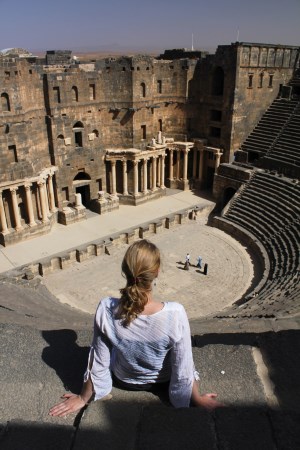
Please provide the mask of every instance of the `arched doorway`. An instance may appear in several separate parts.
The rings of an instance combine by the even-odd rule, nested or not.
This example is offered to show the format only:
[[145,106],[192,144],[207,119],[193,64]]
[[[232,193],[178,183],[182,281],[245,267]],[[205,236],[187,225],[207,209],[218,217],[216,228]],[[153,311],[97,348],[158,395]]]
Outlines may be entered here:
[[82,204],[86,207],[88,207],[91,199],[90,192],[90,185],[91,177],[85,172],[78,172],[78,174],[74,177],[73,184],[74,188],[75,186],[75,192],[81,194]]
[[83,132],[84,128],[83,123],[79,121],[74,124],[73,129],[74,135],[75,147],[83,147]]

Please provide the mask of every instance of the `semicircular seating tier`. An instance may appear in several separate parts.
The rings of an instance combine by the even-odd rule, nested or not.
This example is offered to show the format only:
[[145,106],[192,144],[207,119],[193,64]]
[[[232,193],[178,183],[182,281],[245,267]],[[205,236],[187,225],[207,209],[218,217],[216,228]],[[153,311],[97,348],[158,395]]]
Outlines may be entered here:
[[300,185],[298,181],[271,174],[258,169],[231,201],[229,207],[221,220],[232,224],[247,231],[252,238],[256,239],[265,249],[269,262],[269,271],[265,281],[258,291],[254,291],[218,317],[234,316],[245,317],[282,317],[299,313],[300,293],[299,273],[300,265],[300,253],[299,249],[300,241]]

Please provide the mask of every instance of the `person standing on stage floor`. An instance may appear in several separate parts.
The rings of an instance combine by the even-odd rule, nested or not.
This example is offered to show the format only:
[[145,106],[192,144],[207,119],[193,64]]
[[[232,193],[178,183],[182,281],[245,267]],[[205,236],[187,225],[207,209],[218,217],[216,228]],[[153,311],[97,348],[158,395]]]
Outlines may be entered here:
[[190,254],[188,253],[187,252],[185,260],[185,264],[184,268],[185,270],[189,270],[190,262]]
[[197,268],[198,266],[201,270],[202,266],[202,257],[200,256],[198,256],[197,261]]

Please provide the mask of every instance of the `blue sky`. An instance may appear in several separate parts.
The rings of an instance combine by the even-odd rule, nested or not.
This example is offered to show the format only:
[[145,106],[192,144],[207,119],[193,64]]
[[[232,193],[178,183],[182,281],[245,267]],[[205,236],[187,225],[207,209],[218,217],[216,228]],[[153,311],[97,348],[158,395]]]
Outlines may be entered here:
[[0,0],[0,48],[15,47],[23,47],[32,51],[50,49],[95,50],[99,49],[155,51],[170,48],[191,47],[193,33],[195,48],[213,48],[220,44],[229,44],[237,39],[239,29],[239,41],[300,45],[299,21],[300,17],[300,0],[172,0],[87,0],[78,2],[74,0]]

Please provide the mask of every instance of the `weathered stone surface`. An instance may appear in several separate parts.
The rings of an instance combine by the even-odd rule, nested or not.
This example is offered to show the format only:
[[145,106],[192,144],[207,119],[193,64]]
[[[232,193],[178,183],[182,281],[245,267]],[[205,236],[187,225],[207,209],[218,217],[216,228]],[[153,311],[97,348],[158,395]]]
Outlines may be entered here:
[[216,432],[218,436],[218,448],[223,449],[238,450],[243,449],[247,450],[260,449],[276,449],[268,417],[263,409],[255,408],[238,408],[236,409],[220,409],[216,411]]
[[172,409],[151,407],[147,407],[143,409],[140,421],[140,425],[137,436],[136,447],[139,450],[150,450],[157,449],[162,450],[168,448],[176,450],[180,450],[184,449],[191,450],[217,450],[218,447],[215,432],[214,422],[209,413],[197,408]]

